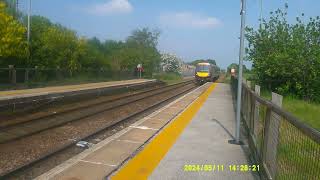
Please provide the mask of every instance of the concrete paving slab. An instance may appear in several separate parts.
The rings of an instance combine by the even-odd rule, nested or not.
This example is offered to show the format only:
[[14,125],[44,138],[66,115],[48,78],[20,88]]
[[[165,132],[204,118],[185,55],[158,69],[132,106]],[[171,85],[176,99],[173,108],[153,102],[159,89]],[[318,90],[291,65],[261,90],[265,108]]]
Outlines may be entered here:
[[176,116],[175,114],[170,114],[161,112],[161,113],[158,114],[152,117],[153,119],[157,119],[161,120],[165,119],[166,120],[170,120]]
[[[257,175],[254,175],[250,172],[234,172],[229,170],[229,165],[250,165],[250,163],[247,159],[247,153],[248,147],[229,144],[227,141],[233,139],[233,135],[235,130],[235,115],[231,93],[229,84],[218,84],[215,90],[211,94],[207,100],[173,146],[163,159],[161,161],[158,166],[153,172],[149,178],[153,180],[174,179],[238,179],[249,180],[257,178]],[[202,171],[188,172],[183,168],[187,165],[200,165],[224,166],[224,170],[218,171]]]
[[[82,164],[78,165],[79,162],[92,163],[98,165],[106,165],[112,167],[104,171],[107,176],[114,168],[118,168],[120,164],[124,163],[126,159],[127,159],[134,155],[141,145],[145,144],[149,138],[158,132],[154,126],[150,126],[154,123],[147,124],[143,124],[149,122],[157,122],[157,127],[160,127],[160,124],[164,125],[171,120],[176,115],[172,114],[162,113],[173,105],[180,101],[184,101],[185,98],[199,91],[204,91],[206,88],[199,88],[180,98],[169,104],[157,111],[133,124],[125,129],[101,142],[96,145],[73,158],[42,175],[36,178],[39,180],[46,179],[52,179],[52,177],[66,177],[64,176],[70,177],[74,179],[81,179],[82,175],[81,173],[87,173],[89,178],[94,172]],[[78,176],[77,174],[71,174],[81,170],[82,169]],[[80,166],[75,168],[77,171],[73,170],[73,166]]]
[[156,129],[159,129],[163,127],[168,121],[164,120],[154,119],[150,118],[152,119],[149,119],[142,123],[141,126],[144,126]]
[[179,103],[175,104],[171,107],[176,108],[180,108],[178,109],[184,108],[188,105],[184,104],[177,104]]
[[[55,180],[102,180],[106,175],[107,174],[111,172],[115,167],[110,166],[97,163],[84,162],[82,161],[83,162],[78,162],[77,164],[69,168],[68,171],[64,171],[53,178]],[[84,170],[85,168],[85,172]]]
[[83,160],[92,162],[96,162],[110,165],[115,166],[120,164],[130,155],[139,147],[143,144],[141,143],[134,143],[130,142],[113,140],[108,144],[102,148],[84,158]]
[[[149,129],[132,128],[131,130],[130,130],[126,133],[117,139],[119,140],[123,140],[137,142],[141,142],[141,144],[148,140],[151,137],[155,134],[157,130]],[[149,128],[147,127],[140,126],[138,127],[145,128]]]

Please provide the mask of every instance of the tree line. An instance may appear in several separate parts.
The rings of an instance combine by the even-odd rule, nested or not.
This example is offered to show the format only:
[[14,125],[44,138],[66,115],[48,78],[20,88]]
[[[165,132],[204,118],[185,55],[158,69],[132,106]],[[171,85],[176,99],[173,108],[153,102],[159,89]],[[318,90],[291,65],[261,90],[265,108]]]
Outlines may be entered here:
[[94,69],[101,68],[112,71],[132,71],[138,64],[142,64],[147,74],[151,73],[159,69],[161,59],[161,55],[157,48],[158,39],[160,35],[159,30],[151,30],[147,28],[138,29],[133,31],[130,36],[123,41],[108,40],[102,41],[97,38],[87,38],[78,36],[76,32],[59,24],[53,23],[48,19],[44,17],[36,15],[31,17],[31,42],[27,43],[26,32],[27,17],[20,12],[17,13],[9,3],[9,1],[0,0],[0,68],[12,65],[25,68],[29,67],[48,68],[63,68],[71,71],[77,71],[90,68]]
[[199,63],[206,62],[214,65],[218,65],[216,64],[216,60],[212,59],[198,59],[196,60],[195,60],[189,63],[190,65],[194,65],[195,66]]
[[287,19],[287,12],[288,6],[286,3],[284,11],[280,9],[270,13],[270,18],[266,20],[265,18],[260,28],[256,29],[249,27],[246,28],[246,38],[248,42],[248,46],[246,50],[247,54],[247,59],[252,62],[253,72],[255,75],[257,82],[263,86],[282,94],[289,94],[308,100],[320,102],[320,16],[308,18],[302,13],[300,17],[297,17],[295,23],[289,23]]

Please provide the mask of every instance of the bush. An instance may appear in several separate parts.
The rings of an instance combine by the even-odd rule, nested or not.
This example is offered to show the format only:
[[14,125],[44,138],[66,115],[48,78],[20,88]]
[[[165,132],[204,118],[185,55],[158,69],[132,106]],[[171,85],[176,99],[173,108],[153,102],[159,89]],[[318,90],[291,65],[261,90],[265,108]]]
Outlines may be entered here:
[[[253,62],[253,71],[259,84],[266,87],[271,90],[283,94],[293,94],[306,100],[320,101],[320,70],[320,20],[319,16],[303,21],[298,16],[295,24],[289,24],[286,19],[286,12],[288,7],[287,4],[284,12],[279,9],[273,13],[272,11],[269,21],[263,20],[263,25],[257,31],[252,28],[246,28],[246,37],[248,41],[248,47],[246,50],[249,60]],[[304,17],[304,13],[300,16]]]
[[178,80],[182,79],[182,76],[178,73],[160,73],[162,74],[158,74],[154,75],[155,80],[156,79],[163,80]]

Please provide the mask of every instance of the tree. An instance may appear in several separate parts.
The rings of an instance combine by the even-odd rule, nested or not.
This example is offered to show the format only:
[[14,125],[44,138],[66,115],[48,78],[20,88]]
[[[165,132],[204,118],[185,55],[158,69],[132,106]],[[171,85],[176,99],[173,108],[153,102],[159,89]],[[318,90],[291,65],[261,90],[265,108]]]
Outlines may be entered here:
[[[237,73],[239,69],[239,65],[235,63],[230,64],[227,68],[227,73],[230,73],[231,71],[231,69],[235,69]],[[245,73],[247,73],[251,70],[247,69],[246,65],[243,65],[243,72]]]
[[302,21],[300,17],[304,17],[304,14],[297,18],[295,24],[289,24],[286,19],[286,12],[288,7],[286,4],[284,13],[280,8],[274,12],[271,12],[271,16],[269,20],[263,20],[263,27],[256,30],[252,28],[246,28],[246,37],[248,41],[248,47],[246,50],[248,58],[253,64],[253,71],[258,79],[258,83],[282,94],[292,94],[303,98],[306,100],[313,100],[320,101],[320,40],[320,20],[319,16]]
[[211,64],[216,65],[216,61],[212,59],[208,59],[205,61]]
[[33,16],[32,19],[31,44],[31,58],[29,63],[28,61],[28,65],[32,67],[36,66],[40,67],[49,68],[54,68],[59,67],[67,69],[74,71],[81,68],[80,59],[84,59],[86,45],[86,41],[78,38],[75,32],[68,29],[58,24],[53,24],[48,19],[41,16]]
[[138,63],[142,64],[146,73],[150,74],[156,70],[159,66],[161,59],[160,54],[157,48],[158,40],[160,33],[157,29],[152,31],[147,28],[141,28],[143,29],[138,29],[133,31],[131,36],[128,37],[126,41],[125,50],[128,53],[124,55],[123,59],[122,60],[123,64],[124,64],[131,69],[135,67]]
[[13,17],[17,20],[21,18],[22,17],[22,13],[18,11],[17,6],[16,7],[17,0],[0,0],[0,4],[1,3],[5,4],[5,12],[9,15]]
[[147,28],[141,28],[143,29],[138,29],[133,31],[131,36],[128,37],[127,40],[128,43],[132,43],[136,44],[140,46],[154,48],[155,50],[158,43],[158,39],[160,35],[160,31],[158,30],[154,30],[152,31]]
[[22,61],[28,56],[28,52],[27,43],[25,39],[25,35],[26,29],[17,21],[11,16],[6,13],[5,10],[5,4],[2,2],[0,2],[0,64],[3,65],[13,64],[14,65]]
[[[41,16],[32,16],[31,27],[31,43],[27,44],[25,36],[26,30],[22,25],[11,16],[9,16],[3,2],[1,3],[0,20],[0,33],[1,37],[0,42],[0,65],[12,64],[24,67],[33,67],[37,66],[41,68],[61,68],[69,70],[70,73],[90,68],[98,69],[102,68],[113,72],[118,71],[133,71],[137,64],[142,64],[147,75],[159,69],[161,58],[160,54],[157,48],[158,40],[160,33],[158,30],[151,30],[145,28],[134,30],[130,36],[124,41],[116,41],[110,40],[102,41],[95,37],[88,39],[78,36],[76,32],[61,25],[52,23],[49,19]],[[23,16],[22,21],[27,25],[27,17]],[[30,49],[30,56],[27,55]]]
[[189,63],[190,64],[195,66],[196,65],[199,63],[204,62],[206,62],[211,64],[216,65],[216,61],[213,59],[205,59],[207,60],[203,59],[197,59],[199,60],[195,60]]

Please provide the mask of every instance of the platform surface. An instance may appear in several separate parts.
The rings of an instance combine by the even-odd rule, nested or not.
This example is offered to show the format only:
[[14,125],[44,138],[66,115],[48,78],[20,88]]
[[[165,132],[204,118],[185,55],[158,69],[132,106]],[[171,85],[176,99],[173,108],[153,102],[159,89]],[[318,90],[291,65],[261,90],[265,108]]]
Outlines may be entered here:
[[88,149],[40,176],[35,179],[40,180],[54,179],[65,180],[73,179],[90,180],[97,180],[102,179],[118,169],[127,159],[131,159],[145,144],[148,144],[150,138],[152,139],[164,127],[181,112],[191,103],[201,95],[211,84],[207,84],[192,91],[145,117],[119,132]]
[[41,88],[36,88],[30,89],[18,90],[0,91],[0,99],[4,99],[18,97],[26,97],[39,95],[43,95],[53,93],[58,93],[74,91],[84,90],[102,88],[115,86],[124,85],[134,84],[148,82],[153,81],[155,80],[141,79],[133,79],[133,80],[113,81],[96,83],[92,83],[73,85],[60,86],[56,86]]
[[[248,180],[259,179],[258,175],[250,172],[230,171],[229,165],[251,165],[247,158],[248,147],[245,145],[240,146],[227,143],[233,138],[235,127],[235,115],[230,88],[229,84],[214,84],[208,83],[205,85],[195,90],[135,123],[129,127],[110,137],[91,148],[37,178],[38,180],[47,179],[63,179],[67,180],[72,179],[103,179],[106,177],[112,179],[147,179],[160,180],[191,179],[233,179]],[[195,171],[189,172],[184,169],[185,165],[209,165],[216,166],[214,171]],[[217,165],[224,166],[223,170],[217,171]]]
[[[230,85],[224,84],[217,84],[217,86],[209,96],[208,98],[191,122],[183,132],[179,138],[166,155],[161,161],[148,179],[158,180],[169,179],[241,179],[246,180],[255,179],[256,176],[249,172],[233,172],[229,170],[229,165],[250,165],[247,159],[243,148],[246,148],[238,145],[229,144],[227,141],[233,139],[233,135],[235,131],[235,115],[230,88]],[[210,172],[208,171],[195,171],[188,172],[184,170],[184,165],[211,165],[216,166],[216,170]],[[217,168],[218,165],[224,165],[224,170],[218,171]]]

